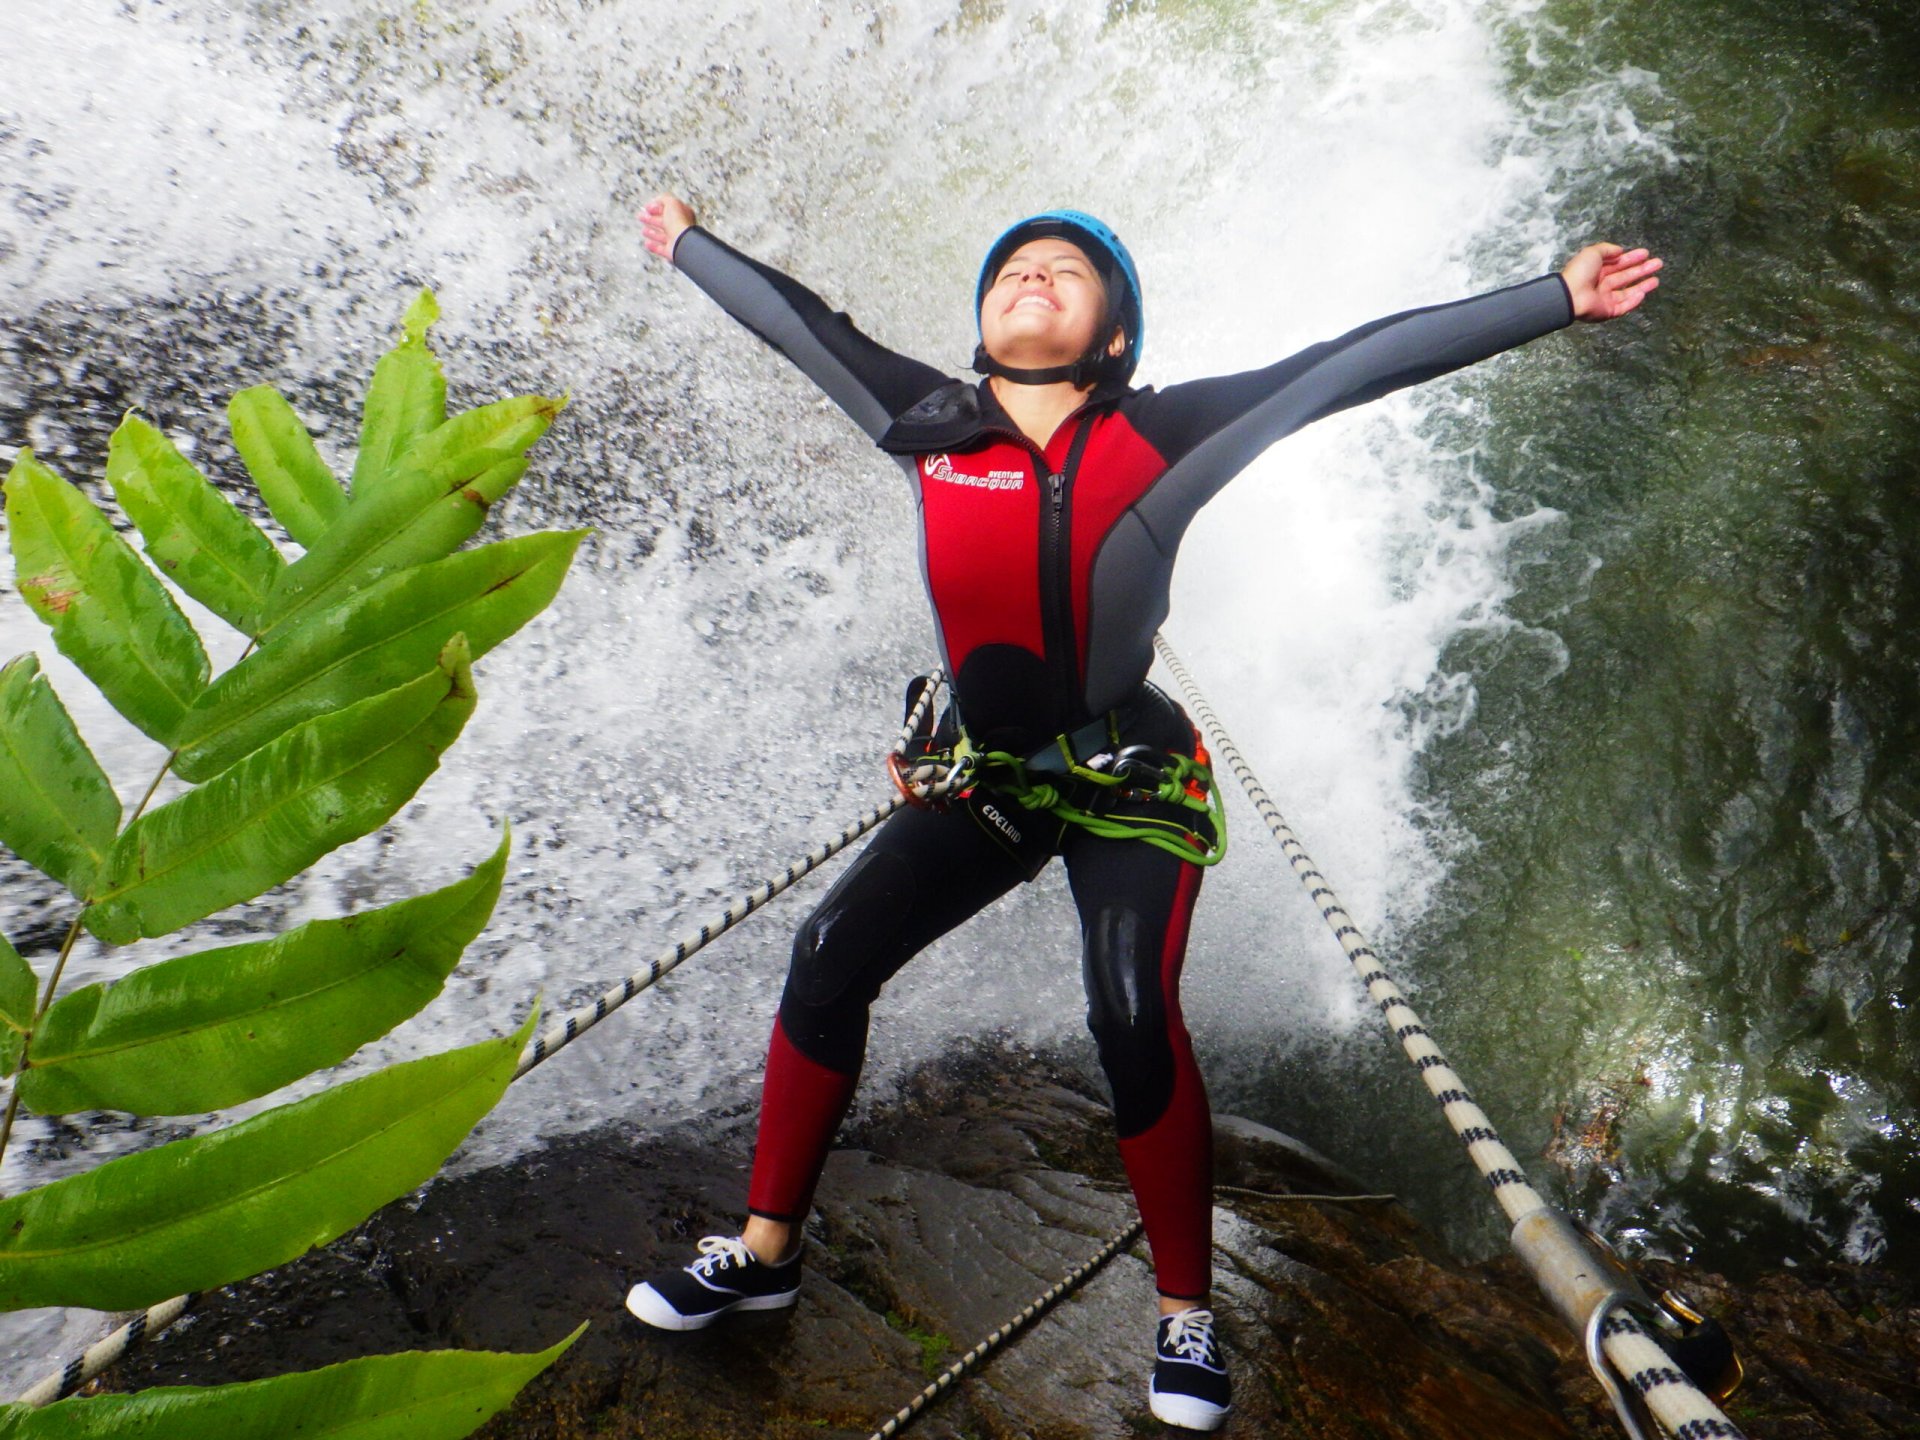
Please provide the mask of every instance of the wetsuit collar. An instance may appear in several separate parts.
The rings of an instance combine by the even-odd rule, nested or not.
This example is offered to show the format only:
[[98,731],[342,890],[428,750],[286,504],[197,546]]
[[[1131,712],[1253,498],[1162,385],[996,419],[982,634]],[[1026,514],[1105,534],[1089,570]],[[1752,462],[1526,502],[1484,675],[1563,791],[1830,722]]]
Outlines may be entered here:
[[[959,449],[992,431],[1018,435],[1020,431],[985,381],[976,384],[952,379],[896,417],[876,444],[890,454],[924,454]],[[1125,382],[1108,380],[1097,385],[1084,400],[1079,413],[1110,404],[1132,392]]]

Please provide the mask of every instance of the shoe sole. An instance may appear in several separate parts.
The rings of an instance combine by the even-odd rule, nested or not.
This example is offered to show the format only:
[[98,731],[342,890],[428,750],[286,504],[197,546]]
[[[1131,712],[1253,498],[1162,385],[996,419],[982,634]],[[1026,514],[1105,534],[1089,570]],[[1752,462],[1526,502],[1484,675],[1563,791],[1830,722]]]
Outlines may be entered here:
[[1155,1417],[1168,1424],[1192,1430],[1209,1432],[1218,1429],[1230,1414],[1231,1406],[1221,1407],[1191,1396],[1150,1391],[1150,1408]]
[[635,1318],[652,1327],[670,1331],[683,1332],[703,1329],[728,1314],[737,1311],[764,1311],[789,1308],[797,1302],[798,1290],[763,1296],[745,1297],[702,1314],[686,1315],[678,1311],[647,1282],[632,1287],[626,1299],[626,1308]]

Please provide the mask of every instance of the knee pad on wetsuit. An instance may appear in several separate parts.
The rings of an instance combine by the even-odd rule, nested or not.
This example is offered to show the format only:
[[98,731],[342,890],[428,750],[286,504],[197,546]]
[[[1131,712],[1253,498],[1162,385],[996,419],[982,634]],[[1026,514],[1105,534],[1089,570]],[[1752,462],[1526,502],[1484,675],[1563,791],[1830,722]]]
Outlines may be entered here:
[[1086,929],[1083,969],[1088,1001],[1088,1028],[1094,1036],[1113,1095],[1116,1126],[1122,1139],[1145,1131],[1164,1113],[1173,1091],[1174,1059],[1168,1031],[1169,1019],[1159,973],[1160,936],[1130,907],[1109,904],[1098,911]]
[[912,870],[899,856],[870,849],[857,858],[797,932],[780,1011],[789,1038],[809,1059],[850,1073],[858,1069],[864,1047],[868,1010],[883,983],[905,959],[895,952],[918,888]]

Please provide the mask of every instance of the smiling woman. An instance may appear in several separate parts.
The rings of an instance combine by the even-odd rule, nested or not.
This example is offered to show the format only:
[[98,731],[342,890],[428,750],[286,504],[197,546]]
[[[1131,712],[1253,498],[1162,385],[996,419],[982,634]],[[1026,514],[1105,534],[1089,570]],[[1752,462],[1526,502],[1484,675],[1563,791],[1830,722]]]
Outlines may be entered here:
[[1059,210],[1032,217],[1010,226],[989,249],[975,290],[980,340],[972,365],[977,372],[991,376],[996,395],[1024,434],[1043,446],[1078,407],[1087,384],[1104,379],[1130,380],[1145,332],[1139,278],[1128,250],[1104,223],[1081,211]]
[[[1107,290],[1084,250],[1066,239],[1041,239],[1024,244],[1001,265],[981,306],[980,323],[984,347],[1010,364],[1039,369],[1074,362],[1093,345],[1107,310]],[[1126,335],[1116,327],[1105,349],[1116,357],[1125,349]]]
[[770,1048],[746,1226],[740,1237],[708,1236],[691,1266],[633,1287],[627,1306],[641,1321],[671,1331],[703,1328],[730,1311],[787,1308],[798,1298],[801,1226],[865,1058],[869,1011],[884,985],[921,949],[1062,857],[1080,917],[1089,1023],[1112,1089],[1119,1145],[1153,1253],[1160,1312],[1150,1398],[1154,1414],[1175,1425],[1214,1430],[1229,1412],[1230,1388],[1210,1315],[1211,1133],[1208,1102],[1180,1010],[1179,979],[1202,870],[1224,852],[1205,754],[1185,713],[1147,682],[1152,636],[1167,613],[1174,551],[1196,512],[1267,446],[1315,419],[1488,357],[1572,323],[1629,313],[1658,283],[1659,259],[1611,245],[1587,246],[1562,271],[1476,298],[1381,319],[1260,370],[1156,390],[1131,387],[1145,321],[1137,270],[1117,234],[1083,211],[1049,211],[1014,224],[989,247],[976,290],[983,384],[973,385],[881,347],[800,284],[722,244],[673,196],[656,197],[640,216],[646,242],[813,378],[907,474],[918,506],[926,582],[956,700],[935,736],[979,766],[959,805],[897,812],[800,929]]

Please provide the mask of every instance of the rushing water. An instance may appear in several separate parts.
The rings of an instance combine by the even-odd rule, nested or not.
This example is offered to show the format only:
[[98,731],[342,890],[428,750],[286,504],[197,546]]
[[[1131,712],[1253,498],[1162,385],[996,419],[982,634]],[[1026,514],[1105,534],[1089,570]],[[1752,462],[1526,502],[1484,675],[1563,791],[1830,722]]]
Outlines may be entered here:
[[[97,485],[110,427],[135,404],[231,479],[222,406],[245,383],[280,383],[344,467],[357,429],[356,390],[416,286],[433,285],[449,317],[435,332],[459,401],[544,388],[573,400],[499,524],[596,527],[557,605],[481,666],[482,709],[448,764],[392,826],[260,905],[133,953],[81,948],[74,979],[448,881],[513,823],[517,857],[499,913],[437,1006],[354,1059],[353,1071],[509,1028],[533,999],[572,1004],[831,831],[876,793],[900,682],[930,659],[907,500],[892,469],[748,335],[640,249],[631,213],[656,188],[678,188],[721,235],[806,279],[889,344],[956,365],[971,350],[971,267],[1006,218],[1062,202],[1105,214],[1135,248],[1149,291],[1145,383],[1251,366],[1380,314],[1529,276],[1596,234],[1659,248],[1668,282],[1640,317],[1571,335],[1314,427],[1259,462],[1193,527],[1168,633],[1536,1179],[1646,1247],[1718,1264],[1819,1254],[1913,1264],[1920,1235],[1913,956],[1915,658],[1920,146],[1916,27],[1908,6],[1443,1],[799,6],[551,3],[87,4],[15,22],[0,115],[0,459],[24,444],[78,482]],[[1470,1249],[1499,1243],[1482,1190],[1244,806],[1233,856],[1210,877],[1193,936],[1186,1005],[1218,1102],[1301,1135],[1406,1196]],[[731,936],[512,1093],[467,1152],[484,1160],[608,1118],[645,1126],[750,1101],[799,899]],[[895,983],[875,1025],[873,1088],[965,1030],[1083,1048],[1075,930],[1055,875],[945,941]],[[160,757],[90,696],[9,590],[0,595],[0,654],[36,647],[124,792],[140,790]],[[35,1123],[5,1165],[14,1187],[175,1129]],[[7,861],[0,923],[42,965],[65,925],[51,890]]]

